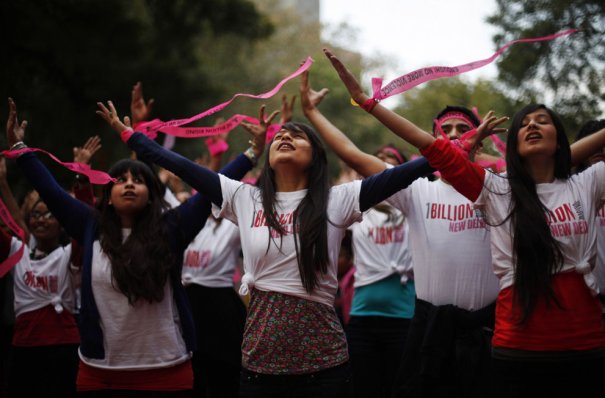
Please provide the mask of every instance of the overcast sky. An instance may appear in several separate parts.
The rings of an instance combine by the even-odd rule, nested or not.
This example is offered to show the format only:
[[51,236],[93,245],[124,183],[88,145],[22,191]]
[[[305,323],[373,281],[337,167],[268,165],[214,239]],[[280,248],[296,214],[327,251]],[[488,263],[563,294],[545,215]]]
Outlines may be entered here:
[[[424,0],[420,1],[400,0],[321,0],[320,17],[322,23],[334,27],[345,21],[356,30],[357,40],[352,43],[338,43],[366,55],[385,54],[395,59],[397,71],[391,76],[382,76],[388,80],[421,67],[434,66],[455,66],[490,57],[497,50],[493,44],[491,39],[495,31],[484,19],[495,11],[495,0]],[[470,79],[495,77],[497,73],[494,63],[466,74]]]

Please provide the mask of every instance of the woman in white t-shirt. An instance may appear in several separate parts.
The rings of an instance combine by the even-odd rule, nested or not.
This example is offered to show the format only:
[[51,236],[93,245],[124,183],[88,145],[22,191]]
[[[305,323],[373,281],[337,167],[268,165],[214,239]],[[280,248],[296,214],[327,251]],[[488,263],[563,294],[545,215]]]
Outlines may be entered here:
[[184,255],[182,278],[192,309],[193,318],[195,323],[198,347],[193,356],[192,361],[194,376],[194,391],[210,398],[217,397],[237,397],[241,367],[241,347],[246,315],[246,307],[234,287],[234,273],[240,266],[241,245],[238,227],[230,221],[210,215],[204,227],[187,248]]
[[[191,162],[191,168],[198,168],[196,179],[182,177],[188,184],[211,199],[215,206],[214,213],[239,225],[245,271],[239,293],[251,295],[242,349],[243,372],[241,378],[240,397],[280,396],[296,389],[301,396],[324,397],[350,397],[352,387],[346,338],[334,308],[337,285],[336,265],[341,241],[348,227],[362,217],[363,212],[405,186],[411,181],[406,177],[419,169],[431,170],[424,159],[407,163],[366,179],[331,187],[328,178],[326,153],[318,136],[309,126],[298,123],[285,123],[271,141],[258,186],[254,186],[230,179]],[[169,153],[159,145],[154,145],[142,134],[129,132],[124,124],[115,129],[124,129],[123,135],[132,134],[126,143],[138,154],[179,175],[182,171],[168,160]]]
[[[78,366],[78,348],[80,340],[77,324],[78,297],[80,281],[80,263],[78,254],[82,248],[75,241],[71,242],[58,220],[36,191],[31,191],[27,196],[37,198],[23,208],[23,218],[17,207],[11,191],[7,184],[7,190],[3,190],[3,197],[16,220],[25,229],[24,242],[1,231],[1,243],[0,261],[23,250],[21,256],[9,273],[13,287],[13,307],[16,318],[12,342],[12,354],[7,356],[10,361],[7,384],[9,396],[56,396],[73,397],[76,393],[76,378]],[[89,138],[83,146],[74,148],[74,162],[89,164],[92,157],[100,147],[100,137],[93,136]],[[79,174],[71,190],[74,197],[85,202],[94,201],[91,185]],[[6,184],[6,167],[3,163],[0,179]],[[8,127],[12,126],[13,120],[9,120]]]
[[[366,211],[363,221],[351,225],[354,272],[354,292],[349,321],[345,328],[353,372],[354,388],[356,396],[390,397],[395,376],[400,365],[410,322],[414,314],[416,294],[413,275],[412,259],[408,245],[408,221],[401,211],[384,201]],[[300,92],[302,109],[305,115],[325,141],[343,160],[362,176],[367,176],[407,161],[401,152],[393,145],[381,146],[374,155],[363,153],[320,113],[317,107],[328,90],[314,91],[309,87],[309,71],[302,73]]]
[[[592,381],[598,380],[605,366],[605,333],[593,270],[596,256],[596,214],[605,202],[605,164],[601,162],[576,175],[571,175],[572,159],[584,159],[596,148],[605,147],[605,128],[574,145],[573,156],[561,121],[555,113],[543,105],[528,105],[515,114],[508,133],[506,159],[507,174],[493,174],[473,164],[447,141],[438,140],[412,123],[379,104],[364,93],[355,78],[329,50],[324,50],[355,101],[366,105],[369,112],[398,135],[419,149],[456,189],[483,209],[486,221],[491,227],[492,262],[494,271],[500,280],[500,291],[497,301],[492,360],[494,391],[498,396],[507,397],[542,395],[561,396],[587,396],[593,390]],[[506,119],[489,114],[478,130],[480,138]]]
[[[167,209],[161,182],[149,166],[141,161],[126,159],[119,160],[109,171],[112,181],[106,184],[97,209],[76,199],[62,189],[42,162],[23,142],[25,125],[17,122],[16,105],[9,99],[10,109],[6,138],[11,150],[25,150],[17,153],[17,163],[69,235],[82,246],[81,271],[81,293],[82,303],[79,319],[80,345],[76,389],[78,393],[99,397],[129,396],[146,397],[188,397],[193,386],[191,354],[195,347],[195,330],[188,301],[181,282],[182,256],[187,246],[204,225],[210,211],[210,203],[197,194],[174,209]],[[239,179],[250,169],[251,163],[247,156],[241,154],[225,168],[225,173]],[[111,124],[112,118],[105,108],[101,115]],[[264,134],[258,143],[259,151],[264,142]]]
[[[71,262],[72,246],[58,221],[50,211],[45,203],[40,199],[32,207],[30,212],[26,215],[28,228],[36,239],[36,246],[31,248],[15,237],[10,237],[4,230],[0,231],[2,247],[9,250],[0,252],[0,261],[17,254],[23,246],[23,254],[11,271],[14,282],[14,307],[16,319],[12,343],[12,351],[8,382],[8,388],[10,396],[24,394],[57,394],[61,396],[72,397],[76,395],[75,384],[78,365],[78,356],[77,352],[80,340],[74,314],[76,307],[75,290],[79,283],[79,270],[70,267]],[[36,383],[30,381],[35,377]]]

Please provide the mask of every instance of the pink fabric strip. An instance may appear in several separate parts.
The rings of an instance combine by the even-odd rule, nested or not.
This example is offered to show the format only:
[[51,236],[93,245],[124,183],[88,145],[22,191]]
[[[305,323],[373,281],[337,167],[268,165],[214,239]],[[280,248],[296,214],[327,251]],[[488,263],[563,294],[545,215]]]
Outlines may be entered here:
[[462,120],[470,127],[477,127],[471,120],[470,118],[461,112],[448,112],[448,113],[444,115],[439,119],[437,121],[438,124],[441,125],[446,121],[452,119],[458,119]]
[[[443,139],[449,139],[448,137],[443,130],[441,126],[441,125],[437,119],[434,119],[434,122],[437,130],[440,134]],[[436,138],[435,132],[433,132],[433,136],[435,136]]]
[[380,151],[387,152],[392,155],[398,160],[399,164],[401,164],[405,163],[404,159],[403,158],[399,152],[393,148],[389,147],[383,147]]
[[506,161],[503,159],[498,159],[498,160],[494,162],[485,160],[481,160],[476,163],[480,165],[480,166],[484,168],[495,169],[494,172],[498,173],[503,172],[506,166]]
[[229,147],[228,143],[225,140],[221,139],[214,141],[210,138],[207,138],[205,141],[206,144],[209,152],[212,157],[217,156],[227,151]]
[[538,38],[518,39],[509,42],[499,49],[489,58],[454,67],[436,66],[418,69],[395,79],[382,87],[383,78],[372,78],[373,98],[377,100],[382,100],[391,96],[402,93],[422,83],[444,77],[449,77],[465,73],[484,66],[492,62],[506,49],[516,43],[546,41],[577,32],[577,29],[569,29],[552,35]]
[[[250,116],[239,114],[235,114],[225,122],[219,125],[208,127],[165,127],[161,128],[161,132],[175,137],[188,138],[192,138],[207,137],[217,135],[225,134],[229,132],[239,125],[243,120],[255,124],[259,125],[259,120]],[[158,119],[137,124],[134,129],[147,135],[150,139],[156,139],[158,128],[162,122]],[[267,142],[271,139],[275,133],[282,126],[279,124],[273,124],[268,128],[267,135]]]
[[21,246],[17,252],[10,256],[0,264],[0,278],[10,271],[22,257],[23,255],[25,243],[25,233],[23,230],[12,217],[10,213],[2,200],[0,198],[0,217],[2,220],[9,228],[12,231],[20,238],[21,242]]
[[160,130],[166,132],[165,128],[172,127],[176,127],[196,121],[213,114],[225,108],[237,97],[246,97],[258,99],[265,99],[274,96],[285,83],[301,74],[308,69],[313,64],[313,59],[308,56],[304,63],[292,74],[282,80],[271,90],[262,94],[256,95],[241,93],[236,94],[229,100],[211,108],[203,112],[189,118],[173,120],[167,122],[163,122],[149,128],[154,132]]
[[46,154],[53,160],[70,170],[87,176],[92,184],[96,184],[103,185],[116,180],[106,173],[98,170],[93,170],[89,165],[76,162],[62,162],[52,154],[39,148],[25,148],[17,150],[10,151],[8,150],[2,151],[1,154],[7,158],[15,158],[25,153],[32,152],[41,152]]

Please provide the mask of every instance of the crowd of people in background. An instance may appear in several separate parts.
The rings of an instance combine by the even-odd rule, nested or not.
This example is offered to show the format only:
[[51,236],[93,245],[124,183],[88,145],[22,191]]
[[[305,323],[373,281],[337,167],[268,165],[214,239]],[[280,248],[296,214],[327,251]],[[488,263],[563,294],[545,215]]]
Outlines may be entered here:
[[[605,366],[605,119],[587,121],[570,144],[557,112],[542,104],[528,104],[510,118],[450,104],[436,111],[432,130],[428,133],[366,94],[352,72],[329,50],[323,51],[358,107],[392,131],[393,141],[402,140],[417,148],[421,156],[407,157],[395,142],[365,153],[318,109],[329,89],[313,90],[308,69],[300,77],[300,104],[306,122],[293,120],[295,101],[283,97],[281,110],[269,113],[261,106],[258,124],[241,122],[251,136],[249,148],[222,165],[228,145],[224,134],[206,138],[208,156],[193,161],[155,142],[138,127],[151,119],[153,100],[145,100],[140,82],[132,87],[130,116],[122,117],[111,101],[98,104],[97,113],[131,150],[133,156],[115,162],[98,198],[86,174],[75,174],[73,185],[65,190],[26,142],[27,121],[19,121],[16,101],[9,99],[6,129],[8,164],[18,166],[33,188],[19,204],[7,182],[7,160],[0,158],[0,196],[20,232],[6,228],[0,229],[0,263],[16,258],[14,267],[0,279],[0,392],[2,396],[179,397],[466,397],[585,396]],[[74,149],[74,162],[90,165],[102,142],[95,135]],[[338,180],[330,181],[326,151],[336,153],[342,165]],[[487,142],[497,134],[506,135],[506,144],[495,149]],[[268,140],[267,131],[279,113],[279,129]]]

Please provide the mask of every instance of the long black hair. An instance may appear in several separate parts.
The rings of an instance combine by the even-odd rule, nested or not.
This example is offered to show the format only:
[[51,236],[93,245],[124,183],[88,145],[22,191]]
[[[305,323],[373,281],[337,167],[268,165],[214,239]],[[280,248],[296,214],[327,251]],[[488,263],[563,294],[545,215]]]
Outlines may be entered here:
[[[307,194],[302,200],[296,209],[293,216],[293,227],[296,252],[301,281],[306,291],[310,293],[318,286],[318,272],[327,273],[329,262],[327,239],[327,225],[328,221],[327,208],[330,185],[327,167],[327,159],[325,150],[316,132],[309,125],[293,122],[283,124],[282,128],[294,132],[304,132],[312,145],[312,159],[310,165],[306,171],[309,183]],[[275,175],[269,164],[270,158],[266,156],[265,163],[260,175],[258,184],[261,192],[263,208],[265,213],[269,230],[276,230],[282,237],[286,232],[279,222],[275,207],[276,195]]]
[[553,111],[541,104],[531,104],[523,108],[514,115],[508,134],[506,158],[507,172],[511,188],[511,225],[513,240],[513,260],[515,268],[514,285],[514,300],[520,306],[521,312],[519,323],[525,323],[533,310],[540,296],[545,296],[547,300],[558,305],[551,283],[552,275],[563,267],[563,255],[559,246],[550,231],[546,216],[548,210],[540,200],[536,190],[536,184],[526,168],[517,150],[518,136],[523,120],[527,115],[543,108],[550,116],[557,131],[557,149],[554,156],[555,164],[554,177],[558,179],[569,179],[571,172],[571,153],[569,143],[561,120]]
[[175,260],[175,256],[169,246],[165,226],[161,219],[168,206],[164,199],[164,189],[158,177],[147,164],[141,161],[129,159],[124,159],[117,162],[108,172],[113,177],[117,177],[129,172],[134,176],[142,179],[147,187],[149,192],[148,205],[144,207],[136,217],[130,236],[123,242],[121,220],[113,207],[109,203],[113,182],[104,186],[101,200],[99,204],[100,218],[100,241],[102,249],[108,257],[111,263],[112,277],[119,291],[127,297],[130,304],[134,304],[138,299],[143,299],[151,303],[161,301],[164,297],[164,289],[170,273],[171,266]]

